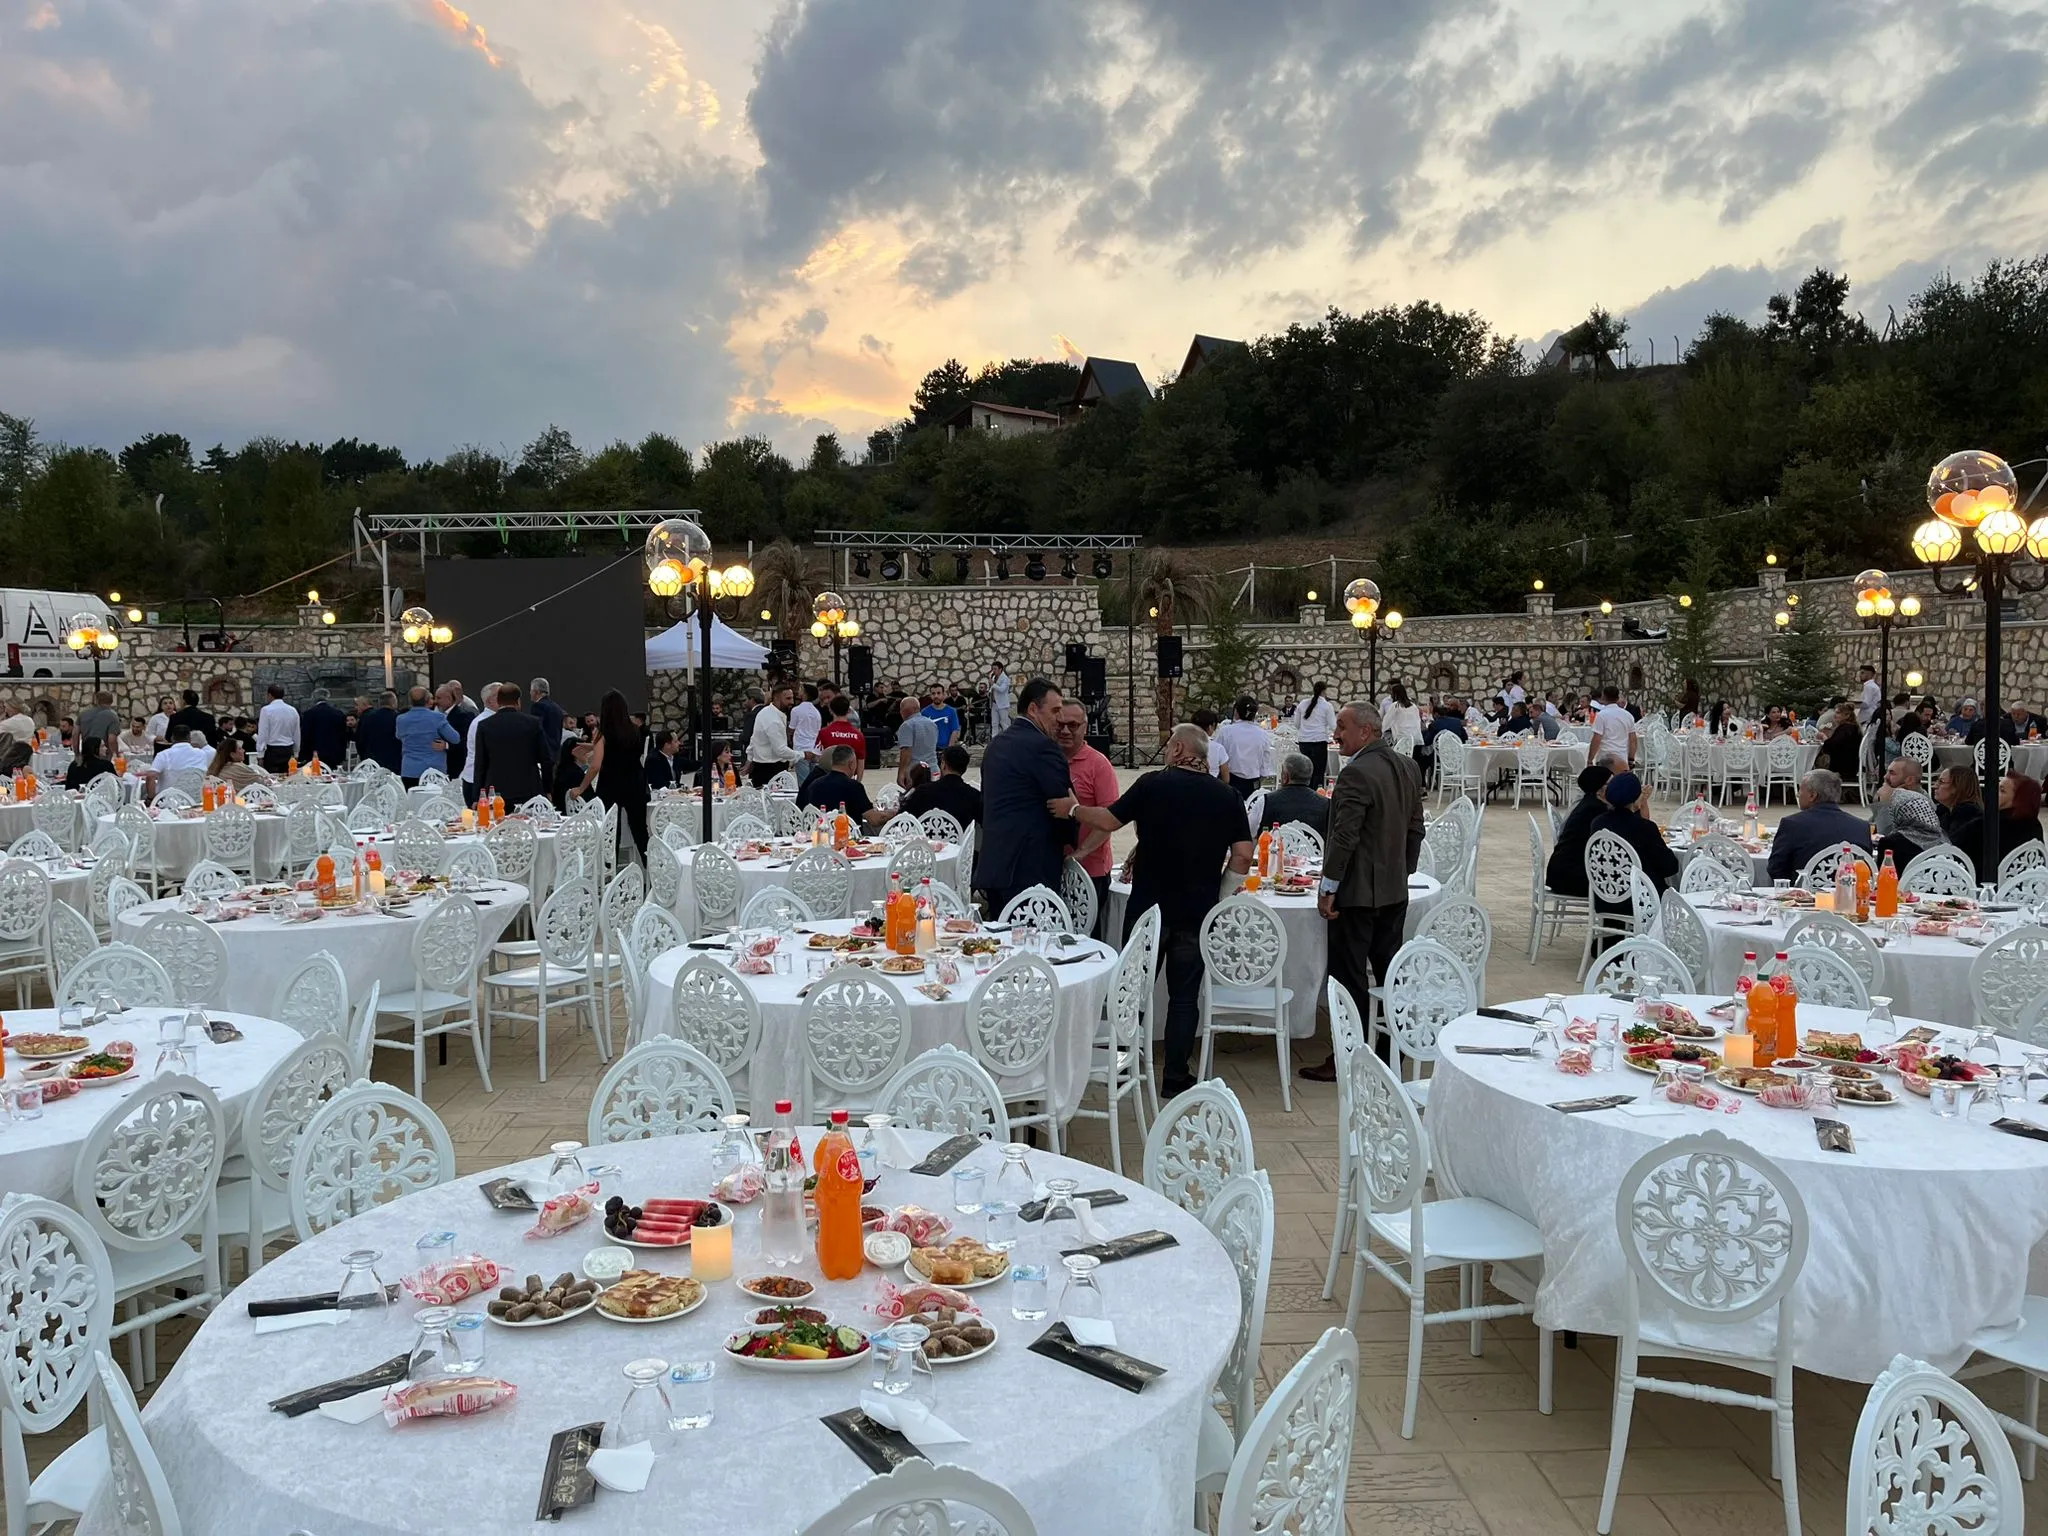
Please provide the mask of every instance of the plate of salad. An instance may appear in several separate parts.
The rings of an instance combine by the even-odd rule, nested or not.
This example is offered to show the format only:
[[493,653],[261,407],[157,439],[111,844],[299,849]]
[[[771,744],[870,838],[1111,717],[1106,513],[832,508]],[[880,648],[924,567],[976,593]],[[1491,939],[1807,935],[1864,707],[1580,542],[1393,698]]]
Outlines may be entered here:
[[830,1372],[847,1369],[866,1356],[871,1346],[868,1336],[855,1327],[793,1319],[784,1325],[766,1332],[744,1331],[728,1335],[724,1350],[741,1366],[765,1371],[797,1374]]

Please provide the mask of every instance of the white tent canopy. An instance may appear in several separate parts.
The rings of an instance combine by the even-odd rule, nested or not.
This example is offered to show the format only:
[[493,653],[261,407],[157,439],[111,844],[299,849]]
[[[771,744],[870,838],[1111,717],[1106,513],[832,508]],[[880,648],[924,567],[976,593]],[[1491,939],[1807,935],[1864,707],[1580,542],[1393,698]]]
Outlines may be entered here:
[[[645,642],[647,672],[685,669],[695,664],[698,641],[698,621],[693,615]],[[714,616],[710,650],[712,667],[725,669],[757,670],[763,667],[769,656],[767,649],[741,635]]]

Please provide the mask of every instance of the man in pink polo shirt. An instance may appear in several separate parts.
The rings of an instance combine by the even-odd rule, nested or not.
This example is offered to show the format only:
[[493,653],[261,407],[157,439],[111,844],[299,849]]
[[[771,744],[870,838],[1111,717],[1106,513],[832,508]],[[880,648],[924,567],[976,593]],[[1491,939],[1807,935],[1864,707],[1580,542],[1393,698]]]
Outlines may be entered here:
[[[1067,759],[1074,796],[1079,805],[1105,807],[1118,801],[1120,791],[1114,770],[1106,757],[1086,742],[1087,711],[1076,702],[1063,705],[1056,719],[1055,741]],[[1099,830],[1083,828],[1083,839],[1075,854],[1096,888],[1096,919],[1093,937],[1103,937],[1107,919],[1112,856],[1108,834]]]

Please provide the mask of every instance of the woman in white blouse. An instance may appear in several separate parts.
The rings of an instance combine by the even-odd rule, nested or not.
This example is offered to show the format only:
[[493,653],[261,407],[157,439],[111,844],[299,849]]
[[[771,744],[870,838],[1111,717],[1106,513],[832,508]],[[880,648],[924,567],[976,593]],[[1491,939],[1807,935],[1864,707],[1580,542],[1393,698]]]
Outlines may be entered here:
[[1421,723],[1420,710],[1410,699],[1404,685],[1398,681],[1390,685],[1390,705],[1383,713],[1381,727],[1382,733],[1391,743],[1406,740],[1413,745],[1421,740]]
[[1328,747],[1336,722],[1336,709],[1324,695],[1328,684],[1319,681],[1313,685],[1311,694],[1298,702],[1292,717],[1297,730],[1297,739],[1302,753],[1312,764],[1311,789],[1320,789],[1326,781]]

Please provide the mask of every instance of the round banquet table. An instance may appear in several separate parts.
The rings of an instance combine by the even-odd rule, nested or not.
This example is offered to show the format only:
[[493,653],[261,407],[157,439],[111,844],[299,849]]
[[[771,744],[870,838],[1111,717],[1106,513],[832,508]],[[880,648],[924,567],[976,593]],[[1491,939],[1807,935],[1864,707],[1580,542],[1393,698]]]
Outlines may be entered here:
[[[2013,746],[2009,762],[2010,769],[2037,779],[2048,776],[2048,742],[2026,741]],[[1934,758],[1936,767],[1975,763],[1975,747],[1959,742],[1950,741],[1935,743]]]
[[[1975,1016],[1968,971],[1983,947],[1950,937],[1901,935],[1892,937],[1873,930],[1871,937],[1882,940],[1883,994],[1892,998],[1894,1012],[1962,1028],[1969,1027]],[[1686,896],[1704,925],[1708,943],[1708,974],[1702,983],[1724,997],[1732,993],[1746,951],[1762,954],[1784,947],[1789,924],[1806,909],[1749,914],[1719,909],[1710,904],[1719,898],[1695,893]],[[1979,931],[1989,938],[2020,925],[2017,914],[2003,914],[1992,919],[2003,927]]]
[[[1467,759],[1488,785],[1498,781],[1511,784],[1518,773],[1519,749],[1514,739],[1467,743]],[[1564,775],[1566,780],[1585,764],[1585,748],[1582,744],[1552,743],[1545,753],[1547,771],[1554,778]]]
[[[280,922],[266,912],[212,924],[226,948],[230,965],[221,1006],[265,1012],[274,1006],[278,989],[299,965],[323,950],[333,954],[346,976],[352,1005],[377,981],[387,993],[413,987],[412,936],[436,902],[415,897],[406,913],[360,915],[338,911],[323,912],[316,920]],[[481,954],[500,938],[526,901],[526,887],[510,882],[488,882],[469,895],[482,912]],[[180,909],[180,898],[166,898],[133,907],[118,919],[115,937],[132,945],[149,918]]]
[[[180,879],[205,857],[204,815],[167,814],[156,818],[153,842],[156,868],[166,879]],[[255,814],[256,829],[255,862],[257,876],[267,878],[276,874],[286,859],[289,841],[288,820],[283,814],[258,810]],[[97,818],[100,830],[114,826],[112,815]],[[147,858],[147,850],[139,851],[138,865]]]
[[[0,803],[0,849],[4,849],[22,836],[35,829],[32,802],[8,800]],[[81,796],[71,796],[75,809]],[[75,823],[72,830],[75,839],[79,829]]]
[[[1544,1235],[1544,1265],[1535,1300],[1538,1325],[1613,1335],[1620,1329],[1624,1267],[1613,1202],[1623,1174],[1636,1159],[1662,1142],[1712,1129],[1748,1145],[1777,1163],[1800,1192],[1812,1226],[1808,1255],[1789,1304],[1796,1365],[1840,1379],[1872,1381],[1902,1350],[1952,1372],[1969,1356],[1972,1333],[2018,1320],[2033,1251],[2048,1233],[2048,1143],[1993,1131],[1991,1107],[1977,1107],[1970,1122],[1937,1119],[1927,1101],[1895,1087],[1901,1102],[1891,1106],[1840,1105],[1830,1116],[1851,1126],[1856,1150],[1851,1155],[1819,1150],[1810,1111],[1775,1109],[1738,1094],[1738,1113],[1665,1105],[1670,1112],[1640,1118],[1615,1110],[1560,1115],[1552,1102],[1650,1089],[1651,1077],[1624,1066],[1592,1077],[1565,1076],[1549,1061],[1460,1054],[1459,1046],[1527,1044],[1529,1029],[1468,1014],[1443,1031],[1428,1112],[1438,1180],[1460,1195],[1488,1198],[1530,1220]],[[1768,1322],[1699,1328],[1659,1318],[1659,1333],[1699,1347],[1767,1358],[1772,1348]],[[1867,1019],[1861,1011],[1801,1006],[1806,1027],[1862,1033]],[[1583,995],[1566,1001],[1575,1017],[1613,1001]],[[2048,1126],[2048,1107],[2031,1104],[2005,1112]],[[2006,1040],[2004,1059],[2018,1063],[2022,1046]],[[1716,998],[1684,998],[1698,1011]],[[1533,1015],[1542,1001],[1511,1005]]]
[[[89,919],[92,915],[90,903],[90,870],[97,861],[88,857],[83,859],[43,860],[28,860],[46,873],[50,883],[52,899],[72,907]],[[8,862],[4,856],[0,856],[0,865]]]
[[[1768,867],[1772,829],[1762,828],[1761,846],[1748,850],[1751,864],[1751,886],[1759,888],[1769,888],[1771,884]],[[1677,857],[1681,874],[1695,856],[1695,847],[1688,832],[1675,832],[1667,828],[1666,841]]]
[[[1715,736],[1709,743],[1709,772],[1712,782],[1718,785],[1725,778],[1730,751],[1749,753],[1753,773],[1761,795],[1768,773],[1768,741],[1738,738],[1730,740],[1724,736]],[[1798,743],[1796,775],[1802,776],[1815,765],[1821,742]],[[1693,732],[1676,732],[1672,738],[1674,753],[1673,767],[1682,773],[1685,743],[1696,738]]]
[[[1060,986],[1059,1014],[1051,1050],[1041,1067],[1027,1076],[998,1079],[1007,1094],[1023,1097],[1048,1090],[1062,1122],[1070,1119],[1086,1088],[1093,1044],[1116,958],[1116,949],[1084,938],[1048,956]],[[753,1105],[764,1106],[788,1097],[802,1109],[807,1100],[804,1043],[801,1029],[802,991],[810,982],[809,959],[818,952],[804,948],[803,932],[818,931],[843,934],[852,929],[852,918],[810,924],[797,936],[791,973],[742,976],[761,1008],[761,1036],[752,1064],[733,1081]],[[896,985],[906,1001],[911,1030],[905,1061],[944,1043],[969,1051],[966,1006],[983,980],[966,959],[946,1001],[931,1000],[916,989],[919,980],[871,972],[886,984]],[[648,1034],[670,1034],[674,979],[686,962],[700,953],[731,961],[725,948],[689,946],[668,950],[649,965]],[[833,1105],[814,1106],[820,1116]]]
[[[739,892],[736,915],[744,912],[749,901],[764,888],[789,888],[791,864],[808,846],[806,842],[795,852],[739,858]],[[888,851],[850,860],[851,874],[849,886],[850,914],[864,914],[870,905],[887,896]],[[677,851],[682,867],[675,910],[693,920],[695,915],[694,874],[695,846]],[[958,846],[950,843],[935,844],[934,881],[957,889]]]
[[[666,808],[683,807],[680,813],[665,808],[664,815],[680,815],[681,824],[686,827],[692,840],[700,839],[702,827],[701,799],[696,792],[684,793],[665,791],[654,794],[652,804]],[[713,805],[714,838],[722,835],[728,821],[742,813],[737,803],[737,796],[719,792],[714,796]],[[777,806],[795,797],[776,795],[769,798]]]
[[[797,1531],[872,1476],[820,1419],[856,1405],[871,1373],[865,1360],[842,1371],[782,1376],[733,1365],[720,1346],[754,1304],[730,1282],[715,1281],[697,1312],[641,1327],[618,1325],[593,1312],[544,1329],[485,1328],[486,1372],[517,1385],[515,1401],[474,1418],[346,1425],[317,1412],[290,1419],[267,1409],[269,1398],[367,1369],[412,1345],[416,1304],[403,1296],[383,1317],[354,1312],[340,1325],[256,1336],[245,1300],[333,1289],[353,1248],[381,1251],[380,1278],[396,1279],[421,1232],[447,1229],[518,1276],[578,1269],[585,1251],[608,1241],[594,1221],[548,1241],[524,1239],[530,1214],[494,1212],[477,1191],[479,1173],[358,1216],[277,1257],[209,1316],[151,1399],[143,1418],[188,1531],[317,1531],[322,1536],[511,1531],[531,1525],[549,1438],[570,1425],[616,1419],[627,1390],[620,1369],[635,1357],[715,1360],[712,1425],[682,1434],[638,1496],[600,1491],[568,1521],[582,1533]],[[1003,1283],[974,1292],[1000,1336],[991,1354],[935,1372],[937,1412],[968,1441],[934,1448],[934,1459],[965,1467],[1010,1489],[1044,1532],[1114,1531],[1139,1536],[1184,1532],[1202,1407],[1239,1326],[1235,1268],[1198,1220],[1157,1195],[1100,1167],[1033,1151],[1029,1164],[1036,1177],[1064,1176],[1129,1196],[1097,1217],[1109,1236],[1164,1229],[1179,1245],[1102,1267],[1099,1277],[1120,1348],[1166,1370],[1138,1395],[1028,1351],[1050,1322],[1013,1321]],[[715,1134],[616,1143],[603,1151],[623,1171],[606,1182],[630,1199],[705,1191]],[[872,1200],[950,1212],[949,1181],[883,1168]],[[885,1276],[869,1266],[856,1281],[820,1284],[820,1304],[859,1327]],[[758,1205],[742,1208],[734,1240],[734,1273],[750,1273],[758,1250]],[[688,1249],[637,1251],[641,1267],[686,1274]],[[1002,1154],[989,1144],[966,1160],[994,1175]],[[1054,1252],[1029,1225],[1018,1250],[1034,1257]],[[113,1529],[104,1502],[79,1527],[83,1533]],[[941,1138],[905,1131],[910,1150],[920,1154]],[[494,1173],[545,1173],[546,1159]],[[814,1262],[795,1271],[817,1282]]]
[[[1289,946],[1282,970],[1282,986],[1292,989],[1293,997],[1288,1006],[1290,1036],[1299,1039],[1314,1036],[1328,968],[1328,921],[1319,914],[1315,894],[1281,895],[1262,889],[1257,898],[1278,915]],[[1408,877],[1409,901],[1403,938],[1412,938],[1422,920],[1443,898],[1442,885],[1435,878],[1417,873]],[[1126,912],[1131,886],[1119,876],[1112,877],[1107,934],[1120,943],[1125,933]],[[1162,964],[1155,985],[1154,1034],[1163,1037],[1167,999],[1165,972]]]
[[[136,1074],[101,1087],[84,1087],[66,1099],[45,1105],[40,1120],[0,1122],[0,1192],[43,1196],[68,1206],[73,1203],[72,1173],[79,1146],[109,1110],[123,1101],[153,1070],[158,1051],[159,1022],[166,1016],[182,1017],[185,1010],[150,1007],[131,1010],[109,1022],[81,1030],[96,1050],[115,1040],[127,1040],[136,1047]],[[238,1149],[243,1107],[268,1071],[304,1039],[286,1024],[247,1014],[208,1009],[208,1017],[232,1021],[245,1038],[219,1045],[202,1036],[192,1054],[194,1075],[217,1093],[230,1135],[230,1153]],[[6,1013],[10,1033],[54,1032],[60,1027],[56,1009],[10,1010]],[[10,1055],[9,1070],[11,1084],[27,1062]]]
[[[547,892],[553,891],[557,833],[555,826],[543,828],[535,825],[535,859],[528,883],[532,890]],[[387,870],[391,869],[391,858],[386,847],[394,835],[389,831],[351,834],[359,849],[378,845]],[[443,836],[448,853],[461,846],[476,845],[489,846],[484,833],[469,831]]]

